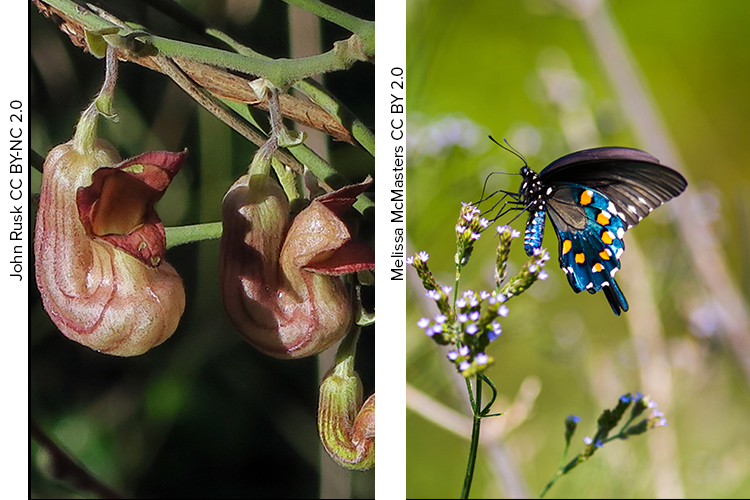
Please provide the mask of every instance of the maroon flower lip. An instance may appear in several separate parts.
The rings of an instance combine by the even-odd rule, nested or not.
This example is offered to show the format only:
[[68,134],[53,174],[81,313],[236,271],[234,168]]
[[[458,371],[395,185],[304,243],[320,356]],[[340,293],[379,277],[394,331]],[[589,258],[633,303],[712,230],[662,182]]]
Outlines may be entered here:
[[78,189],[76,200],[81,221],[88,235],[93,238],[99,238],[128,253],[148,266],[155,267],[159,265],[166,249],[166,237],[164,227],[154,207],[181,167],[187,155],[187,150],[177,153],[162,151],[148,152],[126,160],[112,167],[99,168],[92,175],[92,185]]

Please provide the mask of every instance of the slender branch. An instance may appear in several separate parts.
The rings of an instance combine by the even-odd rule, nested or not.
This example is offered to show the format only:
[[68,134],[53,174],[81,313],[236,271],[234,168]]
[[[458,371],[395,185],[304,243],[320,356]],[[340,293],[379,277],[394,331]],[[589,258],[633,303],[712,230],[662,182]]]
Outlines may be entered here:
[[[374,157],[374,134],[368,127],[352,114],[350,110],[331,95],[319,84],[310,78],[296,82],[293,87],[304,94],[317,104],[351,132],[353,137]],[[167,15],[184,24],[197,33],[219,40],[240,54],[262,58],[271,59],[240,43],[225,33],[209,26],[200,18],[172,0],[142,0],[147,4],[151,5]],[[362,21],[356,18],[354,24]],[[282,114],[285,107],[282,101]],[[350,15],[342,13],[345,17]],[[363,33],[357,33],[362,37]]]
[[223,68],[238,71],[250,75],[262,77],[270,81],[279,88],[286,89],[295,82],[314,75],[347,69],[358,61],[366,60],[363,50],[363,42],[356,34],[345,41],[336,42],[333,49],[322,54],[295,59],[271,59],[229,52],[224,50],[192,44],[153,35],[145,35],[137,38],[143,39],[154,46],[163,55],[181,57]]
[[[323,54],[295,59],[280,59],[270,60],[266,58],[230,52],[224,50],[192,44],[145,33],[131,33],[136,39],[143,43],[152,45],[163,55],[172,57],[177,56],[248,74],[266,78],[280,88],[285,89],[295,82],[314,75],[334,71],[347,69],[357,61],[367,61],[374,53],[374,35],[370,41],[365,41],[356,34],[345,41],[336,42],[331,50]],[[43,0],[47,4],[60,10],[92,31],[105,31],[118,26],[101,18],[88,9],[71,0]],[[129,34],[120,29],[120,35],[104,35],[109,42]]]
[[[255,93],[248,79],[225,70],[189,59],[176,56],[171,59],[199,86],[220,98],[267,109],[267,101]],[[32,0],[43,14],[57,22],[61,31],[68,35],[73,44],[87,50],[86,33],[116,30],[122,29],[118,25],[104,19],[82,7],[80,13],[70,0],[54,0],[55,5],[62,4],[66,9],[46,4],[47,0]],[[352,143],[356,142],[351,132],[340,122],[347,123],[347,115],[342,113],[340,118],[335,117],[315,103],[299,99],[284,93],[280,98],[282,114],[293,121],[322,131],[338,140]],[[119,60],[132,62],[156,71],[162,71],[153,54],[135,53],[124,46],[116,50]],[[271,60],[246,48],[247,52]],[[229,38],[224,35],[216,38],[223,39]],[[124,37],[114,39],[110,38],[116,42]],[[210,34],[216,36],[213,30]],[[123,25],[122,21],[116,20]]]
[[50,470],[56,479],[72,483],[75,487],[92,493],[100,498],[109,499],[117,499],[124,498],[91,474],[91,473],[72,458],[44,432],[34,419],[30,417],[29,424],[29,432],[32,438],[50,455]]
[[468,498],[472,482],[478,452],[481,420],[482,417],[480,413],[482,394],[482,380],[476,375],[476,401],[472,404],[474,415],[473,420],[470,449],[468,460],[466,473],[462,491],[460,498],[464,499]]
[[364,20],[334,8],[317,0],[282,0],[289,4],[296,6],[316,15],[317,16],[340,26],[359,36],[361,39],[365,40],[369,50],[367,52],[369,56],[374,56],[375,52],[374,42],[375,38],[375,22]]

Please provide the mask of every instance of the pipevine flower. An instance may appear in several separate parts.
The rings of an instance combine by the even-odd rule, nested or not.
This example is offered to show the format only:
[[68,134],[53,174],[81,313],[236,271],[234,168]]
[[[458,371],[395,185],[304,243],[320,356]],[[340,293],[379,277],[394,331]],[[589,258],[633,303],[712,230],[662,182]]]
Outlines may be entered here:
[[73,139],[52,149],[48,154],[43,167],[43,179],[36,221],[34,245],[36,279],[44,308],[60,331],[70,339],[104,353],[122,356],[137,356],[168,339],[176,329],[185,306],[185,295],[182,281],[175,269],[163,260],[166,247],[165,230],[154,208],[185,160],[186,152],[148,152],[123,161],[110,143],[96,138],[97,107],[92,104],[82,115]]
[[317,354],[329,348],[346,334],[352,323],[352,305],[341,275],[374,268],[374,254],[370,248],[353,240],[351,232],[341,217],[354,202],[357,196],[373,184],[371,179],[316,198],[290,222],[289,202],[279,183],[269,175],[245,175],[236,181],[223,198],[223,232],[221,244],[220,278],[225,309],[234,326],[248,342],[264,353],[279,358],[298,358]]
[[374,466],[375,460],[375,393],[362,404],[362,383],[353,368],[354,360],[353,355],[340,360],[322,381],[319,393],[318,418],[318,430],[321,441],[329,455],[342,466],[354,470],[365,470]]

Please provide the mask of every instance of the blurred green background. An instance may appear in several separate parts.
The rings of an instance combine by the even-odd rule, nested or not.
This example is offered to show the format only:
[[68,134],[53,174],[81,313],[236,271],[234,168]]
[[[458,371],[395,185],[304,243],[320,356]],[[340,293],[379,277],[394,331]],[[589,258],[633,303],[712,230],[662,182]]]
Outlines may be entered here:
[[[488,172],[518,172],[522,161],[491,143],[486,137],[507,138],[537,172],[554,159],[581,148],[618,145],[646,149],[688,177],[688,190],[627,233],[619,281],[632,309],[620,317],[614,317],[603,294],[573,293],[557,263],[557,240],[548,224],[545,244],[553,256],[547,267],[550,277],[510,303],[501,338],[487,349],[496,361],[488,373],[502,394],[492,411],[508,414],[485,420],[472,497],[536,496],[558,468],[563,449],[564,418],[570,413],[582,417],[570,454],[581,451],[583,435],[594,435],[597,415],[624,393],[637,390],[652,395],[670,424],[625,442],[613,442],[555,485],[547,497],[748,497],[750,493],[750,360],[747,306],[750,295],[750,158],[747,148],[750,125],[750,5],[746,2],[615,0],[605,3],[604,15],[594,7],[601,2],[539,0],[485,1],[410,0],[407,4],[408,216],[409,253],[427,250],[431,269],[441,285],[453,285],[454,228],[461,202],[478,200]],[[457,497],[461,491],[468,453],[466,426],[470,412],[464,383],[439,350],[414,323],[437,312],[410,269],[407,308],[407,498]],[[462,279],[462,289],[492,290],[495,242],[488,232],[478,243]],[[519,176],[494,175],[488,188],[518,191]],[[511,274],[527,260],[519,240],[511,250]],[[512,225],[522,231],[527,218],[524,213]]]
[[[30,286],[29,411],[42,429],[100,480],[128,498],[312,498],[324,493],[366,498],[374,495],[374,471],[350,474],[321,452],[316,426],[319,369],[329,370],[331,359],[319,366],[317,357],[291,361],[276,360],[259,353],[236,333],[223,312],[218,285],[219,240],[173,247],[164,257],[183,277],[187,295],[187,309],[174,336],[160,346],[137,358],[120,358],[97,353],[62,336],[42,308],[37,287]],[[167,226],[219,221],[223,193],[247,167],[256,148],[199,106],[166,77],[134,64],[121,63],[115,105],[121,119],[118,125],[101,119],[99,134],[118,148],[123,158],[154,149],[189,150],[189,158],[156,209]],[[30,3],[30,67],[31,149],[43,156],[55,145],[70,140],[78,116],[94,96],[104,79],[104,63],[78,48]],[[200,18],[257,51],[272,57],[289,57],[293,34],[286,4],[278,0],[256,1],[179,1]],[[325,86],[366,124],[374,124],[374,65],[358,63],[349,70],[324,76]],[[185,28],[141,1],[97,2],[122,19],[138,22],[161,36],[226,48]],[[33,439],[30,445],[30,497],[35,498],[86,498],[88,493],[51,477],[48,456]],[[329,140],[330,163],[354,183],[374,171],[374,160],[363,149]],[[374,391],[374,335],[371,326],[360,337],[357,367],[367,396]],[[355,2],[327,0],[329,4],[365,19],[374,19],[374,4],[371,0]],[[334,42],[351,34],[327,22],[321,22],[320,50],[329,50]],[[38,193],[42,174],[31,171],[32,193]],[[371,220],[360,225],[361,235],[374,234]]]

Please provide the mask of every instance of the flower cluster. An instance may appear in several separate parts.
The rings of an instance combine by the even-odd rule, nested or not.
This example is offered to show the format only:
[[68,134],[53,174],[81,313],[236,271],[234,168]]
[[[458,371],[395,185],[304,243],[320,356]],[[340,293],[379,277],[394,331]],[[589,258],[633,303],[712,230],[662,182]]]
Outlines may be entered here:
[[[666,419],[653,400],[648,396],[637,392],[634,394],[628,393],[621,396],[613,409],[605,409],[599,417],[597,423],[597,431],[594,437],[587,436],[583,438],[585,448],[571,464],[565,469],[570,470],[574,463],[578,463],[586,460],[598,449],[608,442],[617,439],[626,439],[632,436],[641,434],[652,428],[668,425]],[[569,416],[566,420],[566,430],[565,435],[566,443],[570,444],[570,439],[575,430],[580,418],[575,416]],[[617,426],[632,403],[632,408],[628,419],[617,434],[610,436],[610,432]],[[638,420],[648,408],[652,410],[647,417]]]
[[[539,248],[534,250],[532,257],[524,265],[517,275],[508,280],[501,290],[501,294],[509,299],[514,296],[519,295],[528,289],[532,284],[538,280],[546,280],[548,276],[547,272],[543,269],[546,263],[550,259],[549,252],[543,248]],[[499,226],[497,230],[499,237],[495,276],[499,288],[505,278],[507,266],[507,261],[510,245],[512,240],[520,237],[520,232],[508,226]]]
[[481,232],[489,226],[489,221],[481,216],[479,208],[470,203],[463,203],[455,229],[457,236],[457,250],[455,259],[456,264],[462,267],[467,264],[473,250],[474,243],[480,238]]
[[[495,361],[485,351],[486,347],[502,334],[501,318],[507,317],[509,310],[506,303],[508,299],[523,292],[537,280],[546,278],[546,272],[542,269],[549,257],[547,250],[540,250],[524,265],[519,273],[513,277],[501,288],[506,272],[511,241],[521,234],[508,226],[498,228],[499,239],[495,271],[497,286],[492,292],[467,290],[458,295],[451,286],[439,286],[426,264],[430,256],[422,250],[405,261],[414,267],[425,289],[427,297],[435,301],[439,313],[432,318],[423,317],[416,324],[438,344],[456,346],[447,353],[448,358],[463,376],[469,377],[482,371]],[[467,262],[474,244],[488,225],[488,221],[480,217],[478,208],[471,204],[463,204],[456,229],[457,237],[456,263],[459,269]],[[449,301],[453,294],[453,306]]]

